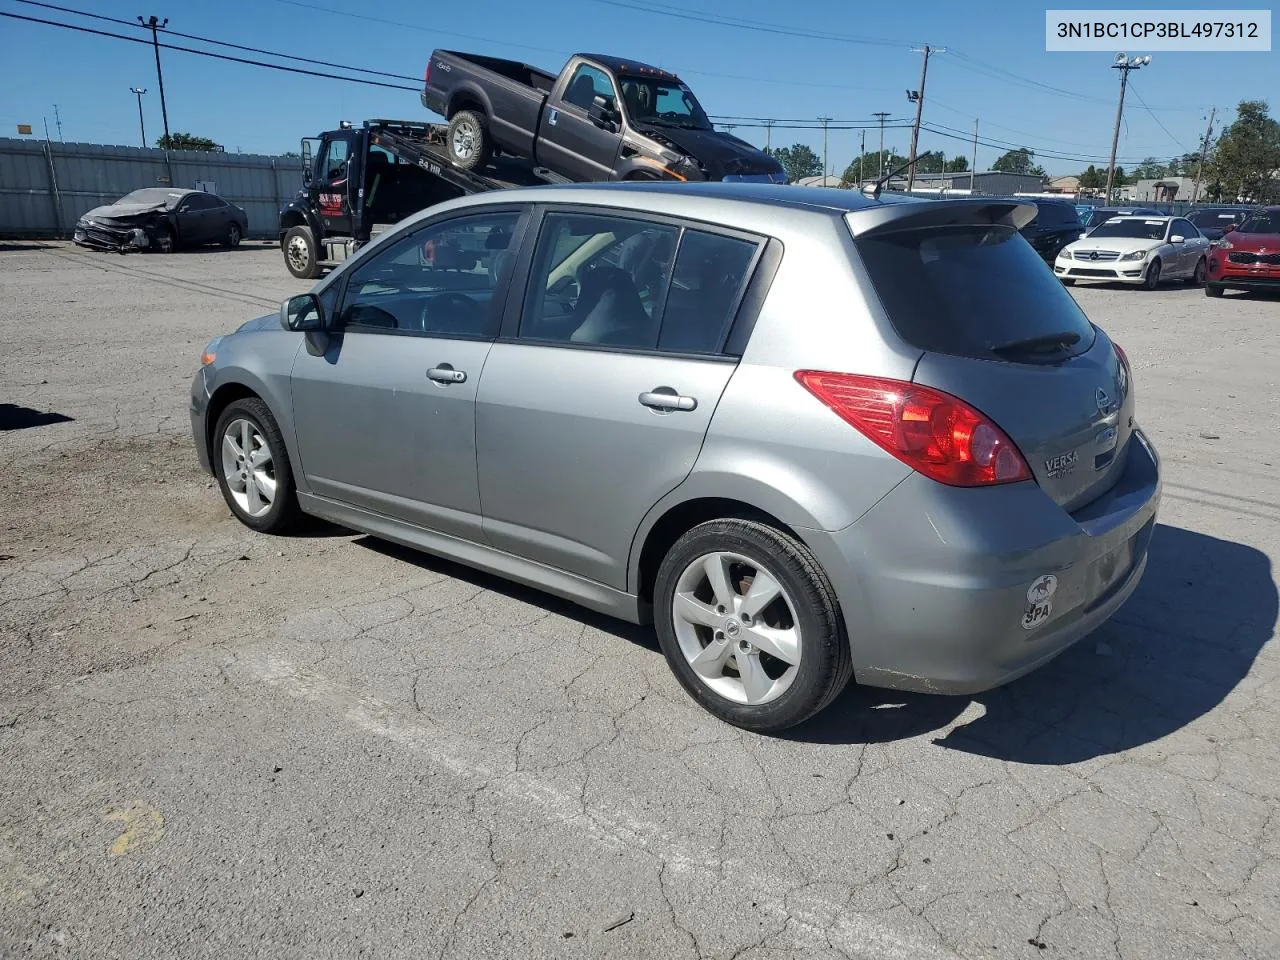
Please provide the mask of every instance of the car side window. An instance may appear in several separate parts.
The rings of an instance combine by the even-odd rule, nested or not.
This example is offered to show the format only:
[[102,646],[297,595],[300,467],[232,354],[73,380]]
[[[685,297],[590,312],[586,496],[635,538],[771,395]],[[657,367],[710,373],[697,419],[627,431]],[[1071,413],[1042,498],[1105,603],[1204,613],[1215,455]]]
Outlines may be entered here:
[[1173,233],[1181,235],[1186,239],[1194,239],[1200,236],[1199,231],[1191,221],[1181,218],[1174,221],[1173,226]]
[[598,68],[587,64],[582,64],[576,69],[563,97],[564,101],[585,110],[589,109],[595,96],[614,98],[615,94],[612,82],[608,75]]
[[537,243],[519,331],[520,338],[565,343],[655,349],[658,341],[664,303],[680,230],[676,227],[638,219],[592,214],[549,213],[544,217]]
[[353,269],[336,325],[351,332],[395,333],[492,339],[497,333],[502,305],[495,295],[512,269],[516,253],[512,247],[521,213],[513,211],[461,217],[425,227],[394,240]]
[[330,180],[344,176],[346,172],[349,153],[349,145],[347,140],[343,138],[336,138],[329,141],[326,157],[324,171],[324,178]]
[[719,352],[743,294],[759,245],[752,241],[686,229],[681,240],[659,335],[658,348],[674,352],[707,353]]

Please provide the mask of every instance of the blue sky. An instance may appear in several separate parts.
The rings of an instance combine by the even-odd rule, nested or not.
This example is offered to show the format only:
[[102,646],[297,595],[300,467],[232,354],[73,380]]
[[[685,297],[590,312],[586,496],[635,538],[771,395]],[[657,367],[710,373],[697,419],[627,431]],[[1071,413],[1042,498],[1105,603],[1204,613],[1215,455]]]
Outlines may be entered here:
[[[810,0],[802,8],[767,0],[558,0],[552,6],[517,0],[437,3],[384,0],[375,5],[328,0],[189,0],[147,6],[115,0],[50,0],[62,6],[132,21],[139,13],[169,16],[171,30],[418,78],[435,46],[519,59],[556,71],[572,51],[589,50],[635,57],[680,73],[712,115],[871,122],[875,110],[910,118],[905,89],[918,87],[921,57],[910,49],[921,41],[948,48],[930,60],[924,121],[966,137],[980,117],[982,138],[1030,146],[1051,173],[1073,173],[1108,153],[1119,83],[1108,53],[1045,53],[1044,5],[998,0],[977,4],[932,0],[896,5]],[[128,87],[143,85],[148,139],[162,132],[154,63],[149,46],[0,18],[0,135],[15,135],[14,123],[31,122],[39,133],[45,117],[55,139],[54,104],[58,105],[65,140],[131,144],[139,141],[136,102]],[[427,118],[415,92],[368,87],[162,51],[170,128],[211,137],[233,151],[274,153],[297,149],[298,138],[337,126],[338,119]],[[1154,63],[1132,76],[1119,152],[1122,162],[1151,155],[1163,158],[1196,150],[1211,105],[1231,119],[1236,101],[1280,92],[1276,53],[1154,53]],[[859,38],[860,42],[788,35],[662,15],[660,7],[714,20],[730,17],[800,31]],[[140,30],[2,0],[1,11],[143,36]],[[832,130],[829,136],[829,165],[839,172],[858,153],[860,132]],[[773,129],[774,146],[805,141],[821,153],[822,131]],[[970,144],[925,130],[919,147],[969,155]],[[885,141],[905,154],[910,131],[889,130]],[[763,146],[766,130],[739,126],[734,133]],[[979,146],[979,169],[988,167],[1003,148]],[[867,148],[875,149],[879,132],[867,131]],[[396,25],[344,15],[344,9]],[[171,37],[169,43],[204,47],[199,43]],[[1070,98],[1036,85],[1071,91]],[[1049,158],[1047,150],[1073,159]]]

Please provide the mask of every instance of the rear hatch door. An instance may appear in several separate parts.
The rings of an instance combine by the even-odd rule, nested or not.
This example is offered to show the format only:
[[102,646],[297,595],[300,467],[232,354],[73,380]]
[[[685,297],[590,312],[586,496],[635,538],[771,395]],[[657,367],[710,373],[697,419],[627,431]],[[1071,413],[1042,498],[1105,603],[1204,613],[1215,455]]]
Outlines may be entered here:
[[989,416],[1015,442],[1044,491],[1068,512],[1079,509],[1109,490],[1121,474],[1133,423],[1129,378],[1106,334],[1092,325],[1071,296],[1018,231],[1035,209],[1022,205],[968,201],[951,205],[953,210],[923,210],[859,228],[851,216],[858,252],[893,328],[907,344],[924,351],[912,379],[961,398]]

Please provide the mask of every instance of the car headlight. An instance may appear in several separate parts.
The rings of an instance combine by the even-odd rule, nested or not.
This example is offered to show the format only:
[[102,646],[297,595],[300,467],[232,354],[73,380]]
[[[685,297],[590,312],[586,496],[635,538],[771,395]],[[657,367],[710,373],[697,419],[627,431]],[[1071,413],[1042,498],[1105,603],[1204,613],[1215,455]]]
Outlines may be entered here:
[[1124,261],[1139,261],[1145,259],[1151,251],[1147,250],[1137,250],[1123,255],[1120,259]]
[[201,360],[202,366],[206,366],[215,362],[218,348],[223,337],[219,336],[212,339],[202,353]]
[[1223,239],[1214,242],[1213,245],[1218,249],[1229,250],[1234,248],[1234,245],[1228,240]]

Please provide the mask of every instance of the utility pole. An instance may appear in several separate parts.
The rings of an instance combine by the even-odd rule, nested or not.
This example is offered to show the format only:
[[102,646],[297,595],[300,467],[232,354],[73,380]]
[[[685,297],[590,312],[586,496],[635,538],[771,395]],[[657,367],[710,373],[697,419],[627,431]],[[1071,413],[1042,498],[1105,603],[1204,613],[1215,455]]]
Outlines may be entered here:
[[1151,56],[1140,56],[1131,60],[1125,53],[1118,53],[1111,67],[1120,71],[1121,79],[1120,92],[1109,162],[1106,189],[1106,202],[1109,206],[1113,200],[1113,189],[1116,156],[1128,76],[1130,71],[1139,69],[1151,62]]
[[775,122],[774,120],[766,120],[764,123],[766,130],[766,152],[771,152],[771,137],[772,127]]
[[144,149],[148,146],[145,133],[145,124],[141,98],[147,91],[145,88],[131,87],[130,92],[136,95],[138,104],[138,110],[141,134],[141,144]]
[[1212,134],[1214,118],[1216,113],[1216,107],[1212,107],[1209,119],[1198,161],[1191,202],[1196,204],[1200,187],[1204,164],[1210,139]]
[[824,135],[823,148],[823,179],[822,186],[826,186],[826,179],[829,174],[828,163],[828,123],[832,118],[825,116],[821,116],[816,119],[822,122]]
[[925,96],[925,88],[927,77],[927,70],[929,59],[932,54],[945,52],[945,48],[933,48],[926,44],[923,48],[912,50],[923,54],[922,72],[919,91],[908,91],[908,101],[916,103],[916,111],[910,144],[907,192],[911,192],[913,188],[916,169],[918,139]]
[[149,28],[152,32],[158,82],[161,102],[165,140],[166,144],[170,142],[170,133],[167,115],[167,108],[164,89],[157,31],[167,26],[168,18],[161,21],[153,15],[146,19],[140,16],[136,18],[145,28]]
[[53,104],[55,115],[55,122],[59,135],[60,142],[65,142],[63,135],[58,105],[57,104]]
[[884,176],[884,172],[885,161],[884,154],[884,128],[885,120],[889,114],[888,112],[877,112],[872,114],[879,119],[880,129],[880,137],[878,159],[877,180]]
[[976,157],[978,142],[978,136],[979,120],[975,117],[975,125],[972,152],[972,159],[970,169],[970,196],[974,191],[976,168]]
[[858,172],[858,185],[861,186],[864,180],[863,167],[863,159],[865,155],[865,128],[861,131],[860,142],[860,148]]

